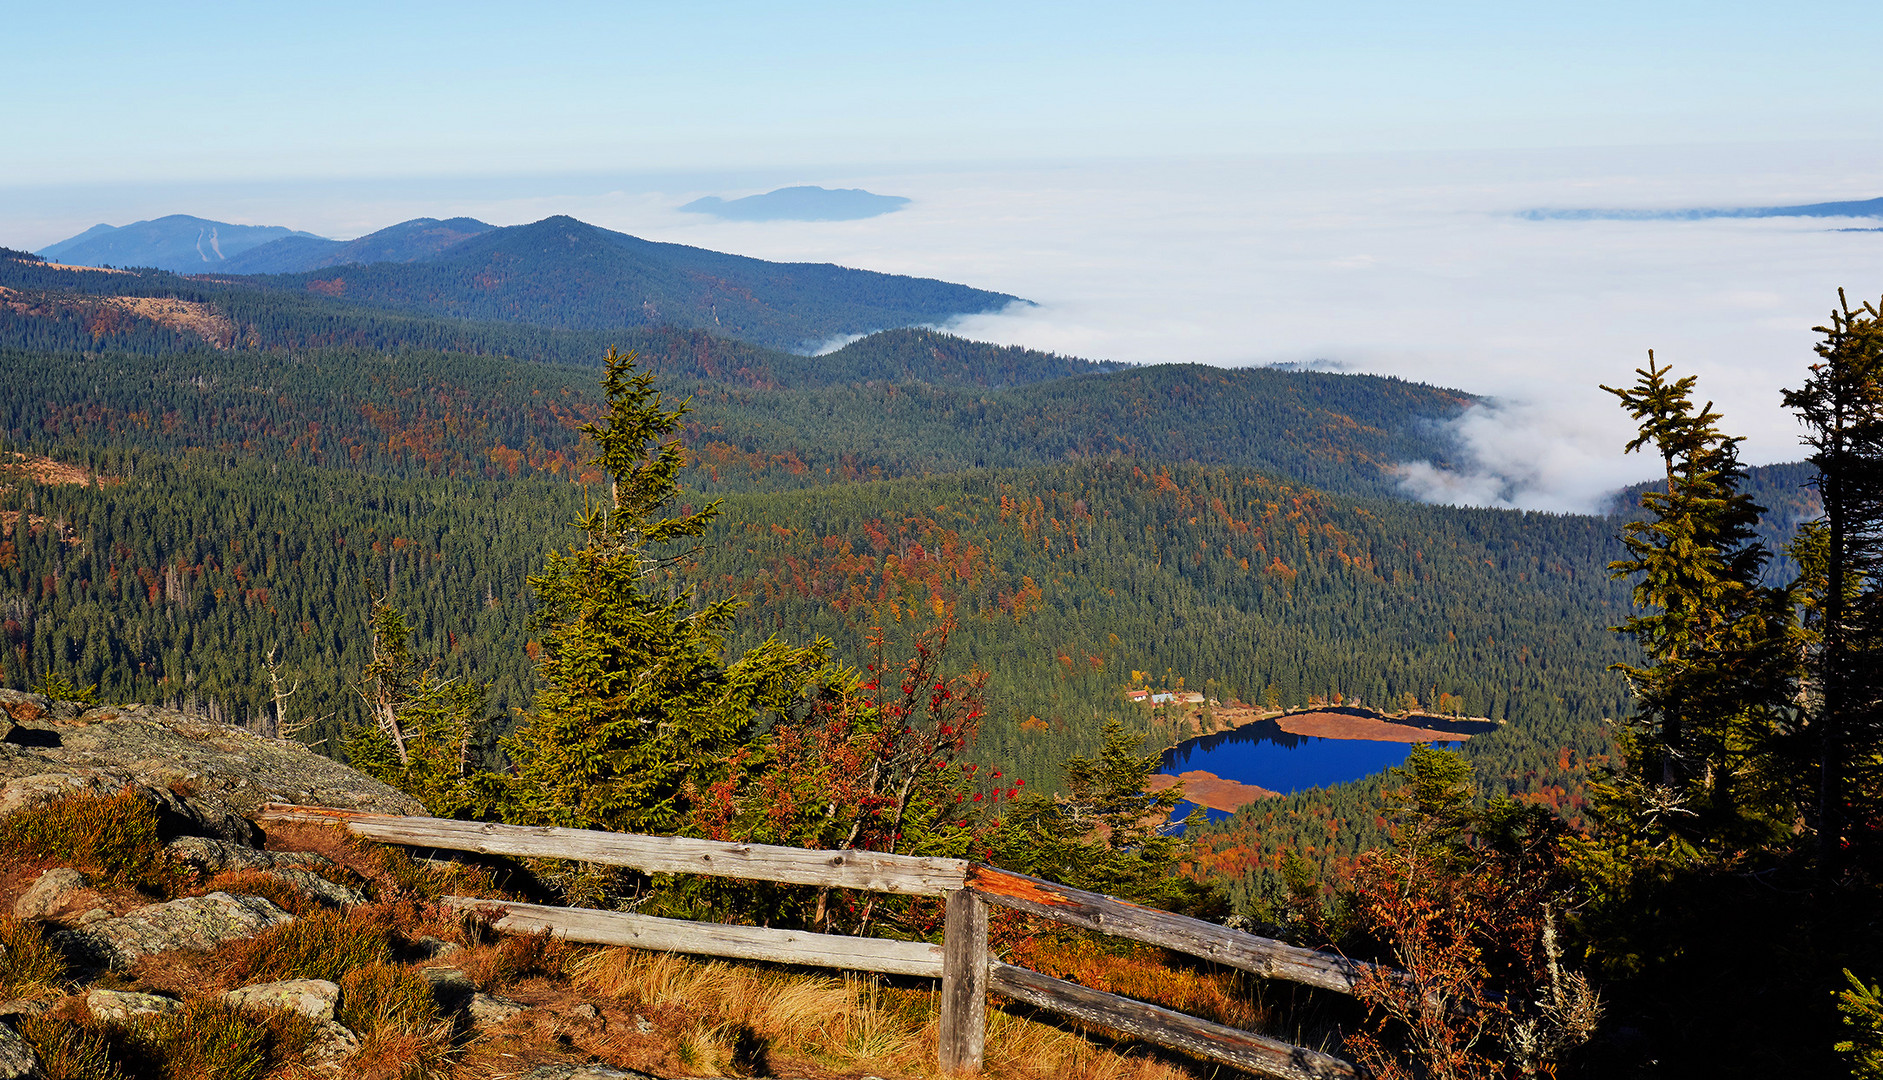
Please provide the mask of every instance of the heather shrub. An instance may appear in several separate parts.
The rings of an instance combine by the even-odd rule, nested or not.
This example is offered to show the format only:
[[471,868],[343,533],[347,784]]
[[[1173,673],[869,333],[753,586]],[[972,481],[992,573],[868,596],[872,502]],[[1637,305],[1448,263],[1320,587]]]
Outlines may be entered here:
[[340,980],[341,994],[335,1020],[362,1035],[389,1029],[403,1031],[427,1031],[441,1020],[429,983],[411,969],[388,963],[377,963],[354,969]]
[[339,982],[352,970],[391,959],[392,945],[388,931],[366,920],[352,918],[342,913],[322,910],[269,929],[252,938],[229,947],[234,955],[230,970],[233,977],[246,981],[273,979],[311,978]]
[[24,1017],[19,1023],[17,1030],[22,1039],[38,1056],[42,1080],[127,1080],[108,1030],[91,1022],[76,1022],[56,1018],[49,1013]]
[[159,854],[162,847],[155,810],[147,801],[128,788],[113,796],[73,795],[40,806],[19,810],[0,818],[0,849],[8,853],[10,862],[48,861],[86,871],[102,884],[131,888],[148,893],[165,893],[176,881],[180,872]]
[[50,945],[38,924],[0,915],[0,997],[24,997],[58,986],[66,976],[67,967],[63,957]]

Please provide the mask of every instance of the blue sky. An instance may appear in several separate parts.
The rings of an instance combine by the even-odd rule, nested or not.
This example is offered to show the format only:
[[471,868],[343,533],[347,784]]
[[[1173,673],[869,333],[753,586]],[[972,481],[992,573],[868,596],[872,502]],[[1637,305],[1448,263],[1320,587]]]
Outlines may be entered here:
[[1848,42],[1871,39],[1880,20],[1873,4],[1593,3],[1558,4],[868,3],[329,3],[325,4],[79,3],[13,5],[6,18],[8,81],[33,107],[4,110],[5,185],[95,181],[501,174],[1094,157],[1705,143],[1883,137],[1875,60]]

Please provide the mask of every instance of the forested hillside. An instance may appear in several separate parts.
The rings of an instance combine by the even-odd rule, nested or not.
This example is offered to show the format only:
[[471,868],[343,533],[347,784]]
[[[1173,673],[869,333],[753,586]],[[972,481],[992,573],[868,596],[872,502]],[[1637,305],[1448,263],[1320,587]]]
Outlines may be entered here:
[[[1560,751],[1600,752],[1596,721],[1622,707],[1622,686],[1603,666],[1625,654],[1602,628],[1620,616],[1622,599],[1603,574],[1587,569],[1610,555],[1606,523],[1589,519],[1340,500],[1258,474],[1113,462],[733,497],[708,540],[673,572],[713,597],[744,600],[737,638],[748,646],[773,633],[802,642],[824,633],[854,660],[872,626],[901,638],[949,613],[959,619],[956,659],[992,672],[993,701],[981,753],[1048,782],[1067,752],[1092,750],[1103,717],[1117,714],[1141,730],[1147,721],[1117,699],[1132,669],[1183,678],[1222,697],[1261,700],[1271,687],[1290,705],[1333,695],[1377,704],[1450,692],[1472,709],[1513,722],[1481,745],[1504,751],[1494,768],[1517,786]],[[7,498],[41,525],[17,531],[0,555],[7,607],[5,674],[17,686],[57,669],[117,697],[209,701],[238,723],[263,715],[271,686],[257,659],[278,647],[284,672],[307,684],[293,706],[331,735],[360,709],[345,684],[365,664],[369,598],[383,594],[407,609],[421,651],[441,657],[449,674],[490,680],[498,726],[528,698],[527,583],[550,545],[571,541],[580,488],[567,482],[395,478],[251,458],[102,453],[91,460],[105,482],[90,486],[19,485]]]
[[[989,670],[995,697],[980,753],[1050,782],[1067,752],[1094,749],[1101,717],[1115,713],[1141,730],[1149,718],[1120,711],[1118,693],[1133,669],[1249,700],[1325,696],[1376,702],[1449,693],[1510,724],[1524,760],[1597,749],[1596,720],[1617,710],[1620,684],[1602,668],[1624,653],[1600,628],[1620,618],[1619,596],[1598,568],[1611,556],[1610,525],[1594,519],[1440,509],[1396,501],[1395,462],[1447,458],[1441,424],[1471,400],[1456,392],[1381,378],[1191,366],[1124,368],[909,329],[874,334],[821,357],[799,356],[681,328],[565,330],[384,312],[340,298],[159,274],[83,273],[6,261],[0,425],[17,445],[78,460],[124,482],[91,488],[18,486],[6,499],[69,530],[20,534],[14,545],[12,681],[64,669],[119,696],[196,697],[243,721],[262,715],[271,685],[254,658],[277,648],[282,669],[308,684],[294,704],[330,737],[358,708],[345,683],[365,661],[364,611],[378,592],[410,606],[418,643],[457,675],[490,679],[497,727],[528,699],[527,577],[551,545],[569,541],[580,481],[596,479],[576,428],[600,408],[593,362],[609,341],[640,349],[669,395],[690,398],[688,488],[730,501],[693,562],[703,596],[743,600],[737,639],[830,637],[852,658],[874,625],[908,634],[946,612],[958,619],[957,660]],[[1498,775],[1529,771],[1514,757]]]
[[[1042,375],[1057,359],[910,331],[866,339],[828,357],[788,359],[869,378],[864,384],[764,389],[707,380],[717,342],[705,338],[694,354],[685,335],[650,335],[656,355],[670,358],[666,388],[693,401],[687,434],[699,464],[690,483],[711,491],[792,488],[839,481],[939,474],[964,468],[1017,467],[1116,456],[1266,469],[1345,492],[1390,494],[1397,488],[1391,465],[1410,458],[1441,459],[1452,449],[1429,420],[1450,415],[1461,399],[1455,393],[1389,379],[1182,366],[1124,370],[1051,380],[1004,390],[886,381],[875,373],[908,368],[923,353],[961,378]],[[148,355],[9,352],[9,379],[0,389],[0,420],[10,432],[55,444],[68,440],[166,450],[189,447],[258,454],[401,475],[568,476],[579,455],[574,427],[597,407],[593,369],[415,350],[206,350]]]
[[[1829,588],[1830,530],[1807,527],[1797,553],[1765,556],[1834,501],[1800,487],[1820,464],[1742,471],[1734,448],[1657,368],[1623,396],[1676,465],[1672,485],[1637,488],[1623,518],[1432,507],[1398,498],[1397,463],[1450,458],[1446,427],[1470,396],[1393,379],[1180,365],[1127,368],[908,328],[873,334],[823,356],[802,356],[683,325],[533,327],[518,293],[471,321],[247,282],[64,270],[6,258],[0,282],[0,675],[8,685],[192,706],[267,731],[275,726],[409,785],[452,813],[834,846],[854,840],[831,809],[779,827],[774,790],[810,791],[803,806],[837,807],[831,762],[865,751],[929,779],[920,842],[955,856],[990,829],[981,857],[1026,871],[1046,849],[1090,886],[1219,916],[1230,905],[1279,935],[1421,970],[1407,918],[1449,920],[1451,938],[1516,960],[1451,953],[1474,1003],[1448,1019],[1536,999],[1565,939],[1574,980],[1595,971],[1659,1039],[1697,1054],[1717,1039],[1718,1010],[1689,1003],[1695,979],[1714,984],[1752,948],[1768,968],[1801,949],[1818,959],[1759,1036],[1769,1051],[1802,1023],[1830,1046],[1823,990],[1845,961],[1876,971],[1867,937],[1825,944],[1812,926],[1850,924],[1872,894],[1811,870],[1804,823],[1823,819],[1807,782],[1825,743],[1824,671],[1863,691],[1863,640],[1829,665],[1832,597],[1874,595],[1866,563]],[[1204,691],[1207,703],[1449,708],[1497,721],[1455,755],[1415,750],[1408,772],[1262,801],[1181,841],[1153,835],[1143,754],[1201,732],[1194,720],[1126,702],[1132,683]],[[400,669],[422,753],[393,752],[376,707],[403,624],[415,651]],[[587,645],[625,611],[641,667],[570,673],[611,651]],[[901,851],[904,817],[876,792],[850,808],[876,822],[864,845]],[[611,343],[642,351],[646,377],[611,358],[606,396],[593,363]],[[1863,838],[1875,805],[1854,801],[1850,825],[1810,825]],[[586,770],[606,768],[615,787],[591,807]],[[1828,888],[1824,918],[1789,898]],[[670,431],[686,448],[648,451],[648,433]],[[684,729],[692,741],[655,744],[639,732]],[[653,781],[635,764],[650,746],[665,765]],[[594,459],[596,436],[617,440],[611,465]],[[1622,1032],[1599,1052],[1638,1059]],[[629,688],[598,697],[592,677]]]

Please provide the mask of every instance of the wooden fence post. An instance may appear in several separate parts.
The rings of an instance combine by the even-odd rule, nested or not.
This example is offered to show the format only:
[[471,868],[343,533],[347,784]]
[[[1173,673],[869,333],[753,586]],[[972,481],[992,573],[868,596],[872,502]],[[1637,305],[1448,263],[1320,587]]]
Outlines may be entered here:
[[973,889],[964,888],[947,893],[943,953],[939,1047],[939,1066],[943,1073],[973,1074],[982,1071],[984,1057],[988,971],[988,922],[986,905]]

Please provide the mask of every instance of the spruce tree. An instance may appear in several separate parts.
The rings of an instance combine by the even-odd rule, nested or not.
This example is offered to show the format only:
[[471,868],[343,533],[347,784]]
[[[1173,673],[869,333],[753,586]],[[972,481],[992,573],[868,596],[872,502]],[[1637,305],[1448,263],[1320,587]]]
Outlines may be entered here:
[[1824,513],[1821,524],[1805,532],[1796,545],[1811,642],[1806,700],[1809,740],[1816,776],[1816,812],[1821,869],[1835,875],[1853,848],[1869,851],[1868,837],[1883,806],[1883,760],[1879,756],[1879,738],[1883,736],[1883,550],[1883,324],[1878,303],[1851,308],[1841,289],[1829,325],[1813,328],[1824,337],[1815,348],[1819,359],[1803,387],[1785,392],[1785,402],[1804,424]]
[[1643,493],[1642,504],[1654,518],[1625,525],[1623,541],[1631,557],[1610,564],[1614,577],[1639,576],[1633,591],[1638,613],[1617,629],[1639,641],[1651,661],[1645,666],[1618,664],[1633,686],[1641,713],[1626,739],[1632,779],[1658,818],[1695,838],[1731,844],[1742,826],[1782,817],[1787,794],[1772,765],[1775,746],[1784,732],[1794,669],[1791,604],[1788,592],[1761,584],[1768,553],[1755,537],[1762,508],[1739,489],[1745,475],[1736,450],[1741,439],[1722,434],[1711,402],[1696,407],[1692,398],[1695,376],[1669,381],[1670,366],[1656,366],[1652,353],[1630,388],[1602,387],[1618,397],[1640,426],[1627,451],[1651,448],[1662,459],[1666,487]]
[[675,437],[688,403],[666,408],[649,372],[636,371],[634,355],[610,349],[604,360],[605,414],[580,429],[596,446],[595,462],[610,482],[607,503],[588,502],[575,525],[587,541],[581,546],[549,553],[542,573],[529,578],[536,597],[538,691],[521,727],[503,746],[515,769],[506,784],[507,817],[522,822],[642,832],[672,832],[685,817],[685,792],[702,788],[718,753],[770,713],[791,708],[824,666],[823,647],[793,648],[771,639],[727,664],[721,654],[736,602],[724,599],[698,608],[680,576],[689,551],[674,552],[675,543],[700,537],[720,510],[718,502],[668,515],[687,456]]

